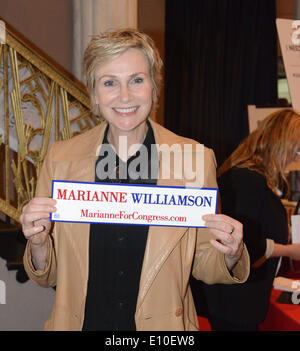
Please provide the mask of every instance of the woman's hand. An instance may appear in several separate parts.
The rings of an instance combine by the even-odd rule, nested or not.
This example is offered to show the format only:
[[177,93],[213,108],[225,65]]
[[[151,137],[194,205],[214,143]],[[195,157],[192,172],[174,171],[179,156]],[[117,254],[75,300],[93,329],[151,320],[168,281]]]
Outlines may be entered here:
[[35,197],[27,204],[23,208],[22,213],[20,217],[20,221],[25,238],[29,241],[31,246],[32,261],[36,269],[43,269],[45,265],[46,261],[47,253],[47,238],[51,230],[50,213],[56,211],[55,205],[56,203],[55,199],[40,197]]
[[205,215],[201,218],[205,221],[205,225],[210,229],[210,232],[217,238],[214,240],[210,240],[211,244],[217,249],[221,252],[225,254],[225,261],[228,269],[231,270],[237,262],[242,254],[243,246],[243,225],[238,221],[232,218],[222,214],[208,214],[210,215]]

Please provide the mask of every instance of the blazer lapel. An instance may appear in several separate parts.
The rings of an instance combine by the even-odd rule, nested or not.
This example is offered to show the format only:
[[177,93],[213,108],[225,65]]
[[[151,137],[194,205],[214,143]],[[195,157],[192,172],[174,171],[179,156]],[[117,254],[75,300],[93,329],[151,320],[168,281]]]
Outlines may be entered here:
[[188,229],[189,228],[183,227],[150,226],[148,235],[140,281],[139,291],[136,311],[138,311],[142,304],[147,293],[160,269],[171,252],[178,242]]
[[[93,129],[90,134],[75,144],[72,150],[72,154],[67,154],[62,158],[57,161],[59,163],[58,172],[56,176],[58,180],[65,180],[85,182],[93,182],[95,179],[95,163],[97,159],[100,148],[102,144],[104,133],[107,124],[104,122],[98,126]],[[64,178],[59,179],[60,174]]]
[[[179,227],[157,226],[150,226],[149,229],[142,269],[140,280],[139,291],[137,302],[136,312],[138,312],[150,287],[165,261],[173,249],[188,229],[187,227]],[[164,157],[164,151],[162,151],[159,156],[160,166],[159,178],[156,185],[173,186],[185,186],[184,179],[174,179],[174,176],[172,168],[170,173],[171,179],[162,179],[161,176],[162,169],[161,164]],[[156,142],[158,145],[160,140],[157,140],[157,132],[155,134],[156,124],[151,123],[154,131]]]
[[64,164],[60,165],[61,170],[62,168],[63,179],[57,179],[60,180],[67,180],[76,182],[93,182],[95,178],[95,164],[97,157],[95,156],[90,156],[85,158],[75,160],[67,161],[60,161]]

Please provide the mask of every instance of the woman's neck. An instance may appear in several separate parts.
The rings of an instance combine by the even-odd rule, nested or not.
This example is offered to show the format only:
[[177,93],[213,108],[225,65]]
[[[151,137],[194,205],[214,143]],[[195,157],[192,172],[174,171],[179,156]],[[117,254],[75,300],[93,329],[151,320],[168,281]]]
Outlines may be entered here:
[[147,122],[145,124],[136,129],[132,131],[126,132],[121,131],[116,131],[113,127],[109,126],[107,137],[109,143],[114,147],[115,151],[121,160],[125,162],[133,155],[137,152],[140,146],[143,142],[145,138],[148,129]]

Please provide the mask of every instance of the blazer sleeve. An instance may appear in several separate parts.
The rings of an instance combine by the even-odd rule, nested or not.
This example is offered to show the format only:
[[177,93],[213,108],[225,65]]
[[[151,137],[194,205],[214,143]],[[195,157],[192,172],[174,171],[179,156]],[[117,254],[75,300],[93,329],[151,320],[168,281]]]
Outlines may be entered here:
[[[249,275],[250,269],[250,262],[248,252],[245,245],[244,246],[242,254],[239,260],[230,273],[227,267],[225,260],[225,255],[213,247],[210,243],[210,239],[213,239],[214,237],[207,228],[197,228],[197,236],[195,257],[192,270],[192,274],[196,279],[201,280],[208,284],[212,284],[221,283],[225,284],[242,283],[246,281]],[[216,162],[214,154],[212,150],[206,150],[204,156],[204,187],[217,188],[216,175]]]
[[[45,287],[56,286],[56,258],[53,237],[55,230],[55,226],[54,224],[52,232],[48,237],[48,254],[46,260],[46,265],[44,270],[36,270],[32,263],[30,248],[30,243],[28,240],[27,242],[23,258],[24,268],[28,276],[32,281],[41,286]],[[35,196],[38,197],[50,197],[51,195],[52,177],[53,173],[52,166],[52,156],[54,152],[54,144],[52,144],[48,151],[42,166],[37,184]]]

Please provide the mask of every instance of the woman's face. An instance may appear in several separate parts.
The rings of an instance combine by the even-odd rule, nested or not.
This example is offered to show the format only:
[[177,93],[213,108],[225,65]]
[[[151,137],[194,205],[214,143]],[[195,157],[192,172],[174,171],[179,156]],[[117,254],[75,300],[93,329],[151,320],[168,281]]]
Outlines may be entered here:
[[100,112],[109,124],[111,132],[116,136],[125,135],[138,135],[138,133],[146,128],[146,121],[151,110],[153,89],[147,60],[143,53],[137,49],[129,49],[118,57],[104,64],[96,70],[95,79],[95,101],[99,106]]
[[298,163],[300,160],[300,144],[296,152],[294,151],[288,155],[287,164],[286,166],[288,167],[290,164],[294,163]]

